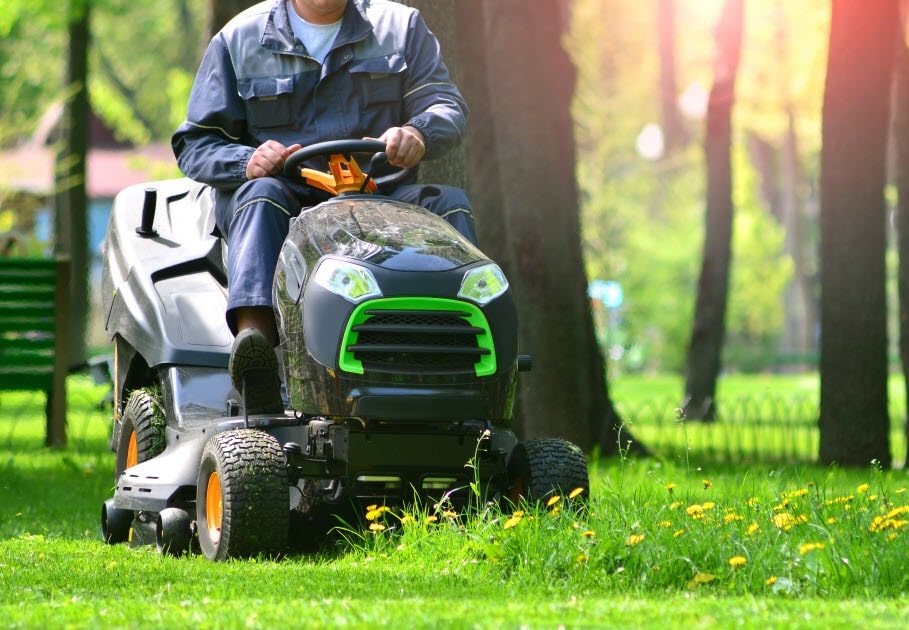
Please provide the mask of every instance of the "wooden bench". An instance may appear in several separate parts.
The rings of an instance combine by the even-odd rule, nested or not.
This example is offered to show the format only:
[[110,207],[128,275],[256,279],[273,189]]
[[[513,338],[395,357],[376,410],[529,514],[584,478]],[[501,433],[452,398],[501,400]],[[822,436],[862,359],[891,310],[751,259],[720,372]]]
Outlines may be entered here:
[[41,390],[46,393],[46,446],[60,447],[66,445],[66,395],[65,380],[68,369],[68,347],[67,340],[69,301],[69,262],[67,258],[47,259],[0,257],[0,391],[20,391]]

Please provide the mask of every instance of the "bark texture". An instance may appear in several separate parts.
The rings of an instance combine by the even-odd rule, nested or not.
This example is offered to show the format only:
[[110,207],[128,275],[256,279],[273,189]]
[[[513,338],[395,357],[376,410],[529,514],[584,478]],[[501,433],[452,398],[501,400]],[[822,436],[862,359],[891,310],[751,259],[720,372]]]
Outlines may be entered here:
[[897,12],[897,0],[870,2],[843,0],[833,3],[828,65],[823,110],[821,170],[821,358],[820,459],[825,463],[835,462],[845,466],[865,466],[875,460],[885,467],[890,465],[887,396],[887,344],[885,290],[886,206],[884,197],[886,150]]

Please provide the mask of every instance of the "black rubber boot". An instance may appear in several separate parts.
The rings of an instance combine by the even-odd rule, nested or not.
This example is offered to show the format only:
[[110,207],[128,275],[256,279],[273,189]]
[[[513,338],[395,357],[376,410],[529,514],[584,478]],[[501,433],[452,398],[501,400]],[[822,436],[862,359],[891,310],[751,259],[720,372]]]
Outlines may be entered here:
[[262,332],[256,329],[245,329],[238,334],[234,342],[229,362],[229,373],[234,387],[240,393],[245,405],[246,415],[269,414],[279,414],[285,412],[280,390],[281,385],[276,356],[271,344]]

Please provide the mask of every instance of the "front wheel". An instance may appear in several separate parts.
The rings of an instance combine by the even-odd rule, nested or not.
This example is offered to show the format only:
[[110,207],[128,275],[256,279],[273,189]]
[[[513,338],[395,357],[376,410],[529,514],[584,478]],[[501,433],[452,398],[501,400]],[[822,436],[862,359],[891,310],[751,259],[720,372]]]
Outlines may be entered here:
[[555,494],[570,495],[581,489],[575,496],[585,499],[589,493],[589,480],[586,459],[580,448],[568,441],[556,438],[526,440],[515,446],[508,464],[508,497],[514,506],[522,500],[533,502],[544,502]]
[[116,451],[117,455],[115,475],[116,483],[124,470],[157,456],[165,449],[165,420],[159,401],[147,390],[141,389],[132,392],[122,414]]
[[283,550],[287,543],[289,512],[289,493],[285,458],[280,445],[274,437],[261,431],[246,429],[226,431],[213,436],[204,447],[197,483],[197,524],[199,545],[204,556],[211,560],[220,561],[232,557],[252,556],[258,553],[275,554]]

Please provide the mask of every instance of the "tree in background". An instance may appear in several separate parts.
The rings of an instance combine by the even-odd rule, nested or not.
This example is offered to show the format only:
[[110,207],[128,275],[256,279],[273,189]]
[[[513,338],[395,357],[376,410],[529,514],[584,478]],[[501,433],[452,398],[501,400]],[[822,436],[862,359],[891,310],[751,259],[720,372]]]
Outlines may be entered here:
[[659,0],[658,11],[658,40],[660,64],[660,100],[662,127],[665,147],[664,155],[672,155],[685,145],[687,138],[685,124],[678,106],[678,88],[676,68],[676,0]]
[[887,377],[887,343],[885,286],[886,208],[884,195],[887,134],[897,12],[897,0],[874,2],[843,0],[833,3],[828,64],[823,111],[823,145],[821,157],[821,342],[820,461],[856,466],[866,465],[875,460],[885,467],[890,465]]
[[88,310],[88,247],[86,173],[86,161],[88,146],[89,101],[88,96],[88,53],[90,37],[90,2],[86,0],[69,0],[67,6],[68,38],[64,90],[65,97],[62,125],[62,140],[58,154],[55,178],[56,217],[55,222],[56,253],[68,255],[71,261],[70,295],[69,366],[81,365],[86,359],[86,333]]
[[731,134],[732,113],[742,40],[744,0],[727,0],[717,28],[717,52],[714,81],[708,102],[705,144],[707,164],[707,200],[705,218],[705,239],[702,264],[698,285],[695,313],[685,372],[685,398],[682,411],[685,418],[711,420],[715,417],[716,380],[719,374],[724,337],[730,266],[733,211],[732,186]]
[[[902,0],[900,4],[900,27],[895,43],[893,102],[893,136],[896,162],[895,164],[896,184],[898,195],[896,210],[896,224],[898,255],[899,338],[899,347],[903,370],[905,391],[909,401],[909,47],[907,47],[907,26],[909,26],[909,0]],[[907,441],[909,441],[909,422],[904,418]]]
[[[520,318],[520,345],[534,356],[534,370],[521,378],[519,405],[522,434],[527,437],[557,434],[588,449],[597,444],[604,453],[615,453],[619,445],[619,420],[608,395],[604,364],[595,339],[580,245],[579,199],[575,175],[576,156],[571,106],[577,72],[562,45],[567,7],[557,0],[539,1],[530,12],[522,0],[485,0],[480,3],[457,3],[458,30],[462,37],[460,85],[473,111],[467,146],[467,168],[470,193],[475,202],[480,241],[487,252],[504,267],[512,283]],[[533,46],[527,46],[528,34],[532,34]]]
[[206,36],[203,44],[207,45],[209,40],[231,19],[242,11],[258,3],[259,0],[208,0],[208,7],[205,31]]

